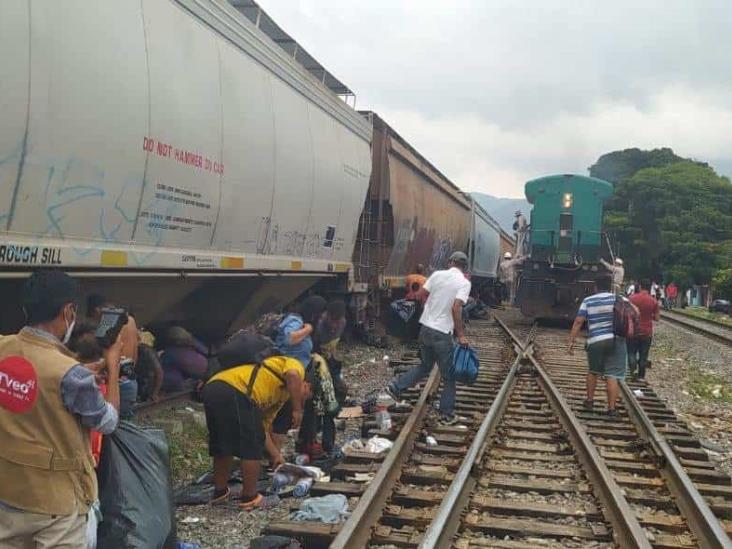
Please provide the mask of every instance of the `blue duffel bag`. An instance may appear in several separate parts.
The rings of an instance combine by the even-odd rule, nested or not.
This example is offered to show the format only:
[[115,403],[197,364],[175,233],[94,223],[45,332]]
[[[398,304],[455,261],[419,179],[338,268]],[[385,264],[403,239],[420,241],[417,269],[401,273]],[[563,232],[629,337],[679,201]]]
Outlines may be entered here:
[[479,361],[476,351],[471,347],[464,347],[459,345],[454,348],[452,367],[450,372],[452,379],[460,383],[470,385],[474,384],[477,379],[479,370]]

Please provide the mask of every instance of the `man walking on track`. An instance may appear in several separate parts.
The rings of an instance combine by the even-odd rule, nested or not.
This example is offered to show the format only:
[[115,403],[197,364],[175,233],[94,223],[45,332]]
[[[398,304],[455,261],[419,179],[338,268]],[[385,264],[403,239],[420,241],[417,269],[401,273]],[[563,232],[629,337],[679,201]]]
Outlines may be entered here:
[[[601,292],[585,298],[581,304],[570,333],[568,344],[568,353],[572,356],[574,342],[584,322],[588,322],[587,357],[589,368],[587,379],[587,397],[582,406],[588,410],[592,410],[598,376],[605,376],[607,389],[608,415],[613,416],[617,415],[616,405],[619,393],[619,381],[624,380],[627,363],[626,339],[615,335],[613,323],[616,296],[609,292]],[[627,299],[619,295],[618,299]]]
[[638,308],[640,317],[638,336],[627,339],[627,347],[629,368],[631,375],[635,375],[637,370],[637,379],[644,379],[646,370],[648,363],[648,357],[652,341],[653,329],[653,321],[658,321],[660,318],[659,302],[648,293],[648,281],[640,281],[637,286],[637,292],[630,299],[631,303]]
[[472,285],[465,275],[468,262],[467,256],[461,252],[455,252],[450,257],[447,270],[437,271],[431,275],[422,288],[427,297],[420,321],[421,326],[419,338],[421,364],[417,367],[390,382],[386,389],[397,401],[401,392],[415,385],[429,374],[436,361],[443,379],[443,387],[440,402],[441,423],[448,425],[456,423],[457,419],[454,415],[455,393],[455,380],[449,377],[454,349],[453,332],[460,345],[468,347],[468,341],[464,334],[464,328],[462,318],[462,308],[467,303]]

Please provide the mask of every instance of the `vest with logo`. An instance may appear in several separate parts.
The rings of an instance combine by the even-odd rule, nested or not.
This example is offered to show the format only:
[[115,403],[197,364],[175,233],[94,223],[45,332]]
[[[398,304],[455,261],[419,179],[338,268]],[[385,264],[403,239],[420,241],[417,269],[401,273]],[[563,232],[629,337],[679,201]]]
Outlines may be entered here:
[[71,515],[76,510],[85,514],[97,496],[97,486],[88,432],[76,417],[65,408],[61,394],[61,381],[67,372],[78,362],[60,342],[51,341],[28,330],[22,330],[19,334],[0,338],[0,446],[0,502],[27,511],[52,515]]

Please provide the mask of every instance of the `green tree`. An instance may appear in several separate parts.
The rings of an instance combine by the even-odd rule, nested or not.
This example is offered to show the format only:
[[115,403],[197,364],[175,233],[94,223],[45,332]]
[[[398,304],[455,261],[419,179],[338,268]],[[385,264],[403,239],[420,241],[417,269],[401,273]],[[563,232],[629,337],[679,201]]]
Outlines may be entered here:
[[730,268],[722,269],[717,272],[712,281],[712,285],[715,298],[722,298],[732,300],[732,267]]
[[635,148],[630,148],[620,151],[616,151],[602,155],[595,164],[588,169],[591,176],[608,181],[615,184],[626,178],[631,176],[642,169],[652,167],[660,167],[685,160],[678,156],[669,148],[663,148],[646,151]]
[[[684,286],[695,284],[707,284],[718,270],[728,268],[732,263],[732,185],[729,180],[716,174],[712,168],[703,163],[683,160],[638,170],[616,181],[614,196],[606,207],[605,227],[610,235],[617,253],[626,261],[628,276],[671,279]],[[593,168],[601,164],[607,168],[610,164],[605,159],[612,158],[615,172],[611,176],[615,177],[622,171],[618,166],[629,166],[638,159],[637,148],[603,156]],[[670,149],[658,149],[646,155],[646,161],[661,162],[661,157],[670,160],[677,158]],[[634,151],[625,161],[621,161],[627,151]]]

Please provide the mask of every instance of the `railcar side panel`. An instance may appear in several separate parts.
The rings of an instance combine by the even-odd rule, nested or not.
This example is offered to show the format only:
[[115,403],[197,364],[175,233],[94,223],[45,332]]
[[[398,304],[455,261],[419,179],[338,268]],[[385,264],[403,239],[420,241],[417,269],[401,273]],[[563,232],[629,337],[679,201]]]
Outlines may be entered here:
[[473,212],[472,244],[469,256],[471,263],[471,276],[481,278],[496,278],[501,251],[500,246],[500,226],[480,206],[473,202],[474,207]]
[[[86,1],[31,3],[31,52],[29,118],[25,158],[8,231],[45,238],[80,238],[114,242],[131,240],[142,186],[145,162],[142,139],[148,129],[147,69],[140,3],[87,2]],[[4,50],[3,65],[18,52],[22,56],[26,41]],[[23,105],[17,95],[2,111],[14,110]],[[113,21],[115,25],[97,25],[89,21]],[[9,76],[24,79],[25,71]],[[0,133],[7,135],[6,127],[0,127]],[[22,146],[22,136],[16,146]]]
[[28,113],[30,66],[29,35],[30,3],[26,0],[8,0],[0,4],[0,51],[6,52],[4,62],[0,63],[0,230],[5,229],[10,219],[10,212],[25,142],[25,133]]
[[275,180],[274,160],[275,150],[271,78],[265,69],[227,43],[222,43],[219,47],[223,112],[223,151],[222,206],[218,222],[214,246],[250,254],[263,252],[270,223]]

